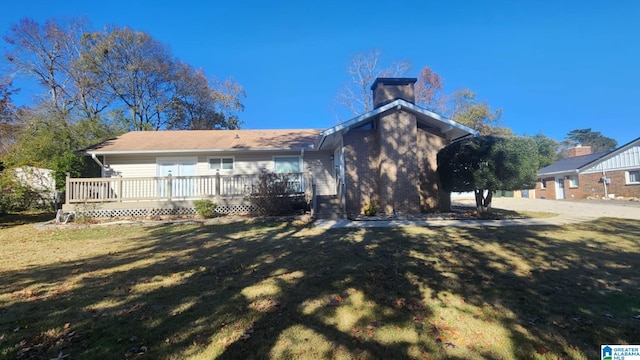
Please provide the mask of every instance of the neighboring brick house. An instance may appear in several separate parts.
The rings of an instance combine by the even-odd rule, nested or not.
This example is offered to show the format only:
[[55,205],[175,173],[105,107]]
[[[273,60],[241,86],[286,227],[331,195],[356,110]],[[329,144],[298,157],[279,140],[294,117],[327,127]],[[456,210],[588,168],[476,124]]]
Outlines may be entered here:
[[439,189],[436,167],[437,152],[452,141],[476,134],[475,130],[415,105],[414,78],[378,78],[372,86],[374,110],[328,129],[256,130],[204,130],[131,132],[85,149],[84,153],[94,159],[102,169],[102,179],[68,179],[64,211],[72,211],[83,204],[92,203],[100,216],[180,213],[190,213],[195,199],[210,198],[218,203],[220,211],[233,212],[249,210],[250,205],[244,195],[254,186],[257,175],[262,169],[289,174],[292,189],[313,199],[319,210],[318,214],[342,216],[361,213],[365,205],[378,202],[380,211],[388,214],[427,212],[450,208],[450,196]]
[[585,199],[589,197],[611,197],[640,198],[640,137],[610,152],[592,154],[590,147],[586,146],[569,149],[568,157],[539,170],[538,175],[539,180],[536,185],[536,197],[546,199]]

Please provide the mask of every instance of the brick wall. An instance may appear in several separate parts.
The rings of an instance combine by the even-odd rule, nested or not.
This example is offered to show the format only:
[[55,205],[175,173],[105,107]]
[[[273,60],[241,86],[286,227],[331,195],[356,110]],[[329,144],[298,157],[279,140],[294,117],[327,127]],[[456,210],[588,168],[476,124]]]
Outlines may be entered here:
[[[570,187],[570,180],[563,176],[565,192],[565,199],[580,200],[590,197],[605,197],[604,185],[601,179],[602,173],[589,173],[587,174],[579,174],[579,187]],[[608,171],[606,176],[610,179],[610,183],[607,187],[607,194],[612,194],[618,197],[640,197],[640,184],[626,185],[626,173],[623,169],[618,171]],[[539,180],[536,184],[536,198],[556,199],[556,187],[554,178],[547,178],[547,189],[541,189]]]
[[546,182],[546,188],[542,189],[540,180],[537,181],[535,190],[536,192],[536,198],[540,199],[544,198],[545,199],[556,199],[556,193],[555,188],[556,190],[555,177],[549,177],[545,178]]
[[417,153],[419,169],[419,185],[420,207],[421,212],[432,212],[436,210],[448,211],[451,207],[450,194],[440,190],[437,172],[437,152],[445,146],[445,140],[441,137],[431,133],[423,129],[417,129],[418,138]]
[[[610,183],[607,187],[607,192],[610,196],[612,193],[616,197],[640,197],[640,184],[626,184],[626,170],[619,170],[617,171],[607,171],[606,176],[610,179]],[[585,190],[587,196],[592,196],[594,195],[590,188],[595,188],[595,195],[599,197],[604,197],[604,187],[601,180],[602,174],[598,173],[591,174],[585,174],[581,175],[581,180],[584,178]],[[584,185],[581,181],[581,188]]]
[[379,201],[378,193],[378,188],[379,146],[375,130],[363,130],[353,129],[344,135],[343,141],[344,147],[344,162],[346,182],[345,186],[346,208],[347,213],[360,214],[364,206],[372,201]]
[[417,125],[415,115],[402,111],[392,111],[379,117],[377,129],[380,147],[378,192],[381,211],[387,214],[395,212],[402,213],[420,213],[419,176],[419,171],[417,151]]

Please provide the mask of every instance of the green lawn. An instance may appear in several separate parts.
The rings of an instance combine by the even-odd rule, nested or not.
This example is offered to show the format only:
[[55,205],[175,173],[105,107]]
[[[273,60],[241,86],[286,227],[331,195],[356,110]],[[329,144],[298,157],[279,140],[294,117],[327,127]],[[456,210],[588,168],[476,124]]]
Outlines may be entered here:
[[640,327],[640,221],[605,219],[593,222],[561,227],[347,229],[322,231],[304,223],[257,222],[209,226],[117,227],[41,232],[18,221],[6,222],[0,230],[0,358],[49,359],[67,355],[69,359],[108,359],[131,358],[168,359],[258,358],[417,359],[599,359],[600,344],[639,343]]

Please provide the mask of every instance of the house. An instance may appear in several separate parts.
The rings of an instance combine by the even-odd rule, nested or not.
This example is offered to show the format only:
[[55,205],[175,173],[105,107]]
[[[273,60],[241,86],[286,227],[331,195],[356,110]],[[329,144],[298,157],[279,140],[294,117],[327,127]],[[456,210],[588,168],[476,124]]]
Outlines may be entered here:
[[610,152],[598,153],[592,153],[589,146],[580,146],[570,149],[567,157],[538,171],[538,181],[536,185],[536,197],[546,199],[585,199],[589,197],[606,198],[624,197],[629,198],[640,198],[640,137]]
[[414,213],[450,209],[450,196],[439,189],[436,171],[436,155],[439,150],[452,141],[476,134],[474,130],[415,105],[414,86],[416,78],[378,78],[372,86],[374,109],[353,119],[327,129],[259,130],[208,130],[131,132],[83,150],[87,156],[91,156],[102,169],[102,179],[68,179],[64,211],[72,211],[90,204],[94,216],[139,215],[193,212],[192,199],[214,198],[221,212],[244,212],[253,210],[247,197],[256,181],[256,175],[263,169],[288,174],[293,192],[306,197],[321,214],[333,215],[359,214],[368,203],[376,202],[384,213]]

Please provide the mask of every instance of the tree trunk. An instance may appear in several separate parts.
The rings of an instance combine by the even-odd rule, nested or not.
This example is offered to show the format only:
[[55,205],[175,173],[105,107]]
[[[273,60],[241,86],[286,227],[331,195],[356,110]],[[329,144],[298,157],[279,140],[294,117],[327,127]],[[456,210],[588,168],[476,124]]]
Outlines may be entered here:
[[[476,203],[477,212],[480,214],[486,213],[490,213],[492,210],[491,203],[492,205],[492,199],[493,193],[491,189],[476,189],[474,191]],[[486,197],[484,195],[484,191],[488,191]]]

